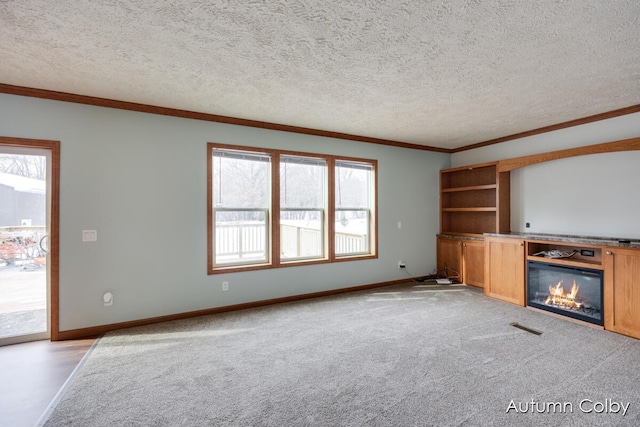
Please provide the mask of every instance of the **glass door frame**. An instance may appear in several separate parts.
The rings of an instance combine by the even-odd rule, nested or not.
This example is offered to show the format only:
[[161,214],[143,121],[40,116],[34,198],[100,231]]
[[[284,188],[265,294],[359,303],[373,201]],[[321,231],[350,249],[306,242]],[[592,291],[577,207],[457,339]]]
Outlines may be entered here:
[[59,340],[59,204],[60,182],[60,142],[56,141],[7,137],[0,136],[0,149],[6,148],[10,151],[24,151],[20,154],[26,154],[33,149],[35,155],[47,155],[47,230],[48,234],[47,277],[47,294],[48,332],[40,333],[4,338],[0,340],[1,345],[6,345],[49,338],[52,342]]

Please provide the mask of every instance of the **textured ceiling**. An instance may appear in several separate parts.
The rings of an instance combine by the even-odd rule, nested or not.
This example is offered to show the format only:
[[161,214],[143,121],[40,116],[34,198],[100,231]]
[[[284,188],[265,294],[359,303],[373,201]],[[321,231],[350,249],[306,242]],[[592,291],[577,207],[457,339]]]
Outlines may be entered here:
[[640,104],[640,1],[636,0],[521,0],[392,1],[378,0],[349,1],[341,0],[0,0],[0,83],[111,99],[446,148],[454,148],[634,105]]

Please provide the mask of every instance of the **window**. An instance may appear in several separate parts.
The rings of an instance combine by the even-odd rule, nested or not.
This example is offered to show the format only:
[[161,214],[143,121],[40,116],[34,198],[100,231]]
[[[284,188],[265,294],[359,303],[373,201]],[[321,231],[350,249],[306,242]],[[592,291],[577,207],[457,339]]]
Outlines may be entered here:
[[269,241],[270,193],[270,154],[223,149],[213,149],[213,160],[212,192],[213,200],[213,241],[215,245],[214,266],[235,265],[265,263],[269,261]]
[[373,187],[374,169],[371,163],[358,162],[341,160],[335,160],[335,256],[358,255],[370,253],[372,234],[371,226],[374,197]]
[[208,270],[210,274],[258,269],[376,257],[376,160],[341,158],[335,156],[233,146],[209,143],[208,149]]
[[325,224],[327,203],[326,191],[327,173],[327,159],[284,155],[280,159],[280,252],[282,261],[319,258],[326,258],[325,244],[326,228]]

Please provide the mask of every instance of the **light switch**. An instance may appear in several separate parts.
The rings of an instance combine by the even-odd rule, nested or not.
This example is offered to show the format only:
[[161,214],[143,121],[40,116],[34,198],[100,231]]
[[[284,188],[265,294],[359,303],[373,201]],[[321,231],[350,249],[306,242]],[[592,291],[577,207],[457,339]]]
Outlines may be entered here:
[[97,241],[97,230],[83,230],[82,233],[82,241],[85,242],[92,242]]

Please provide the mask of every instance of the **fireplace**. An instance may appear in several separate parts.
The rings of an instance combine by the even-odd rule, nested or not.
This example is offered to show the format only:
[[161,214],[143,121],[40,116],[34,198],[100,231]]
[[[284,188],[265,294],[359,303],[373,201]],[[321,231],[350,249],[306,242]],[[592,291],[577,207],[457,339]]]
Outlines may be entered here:
[[533,307],[587,322],[598,325],[603,326],[603,272],[599,270],[553,264],[536,261],[528,261],[527,272],[527,305]]

